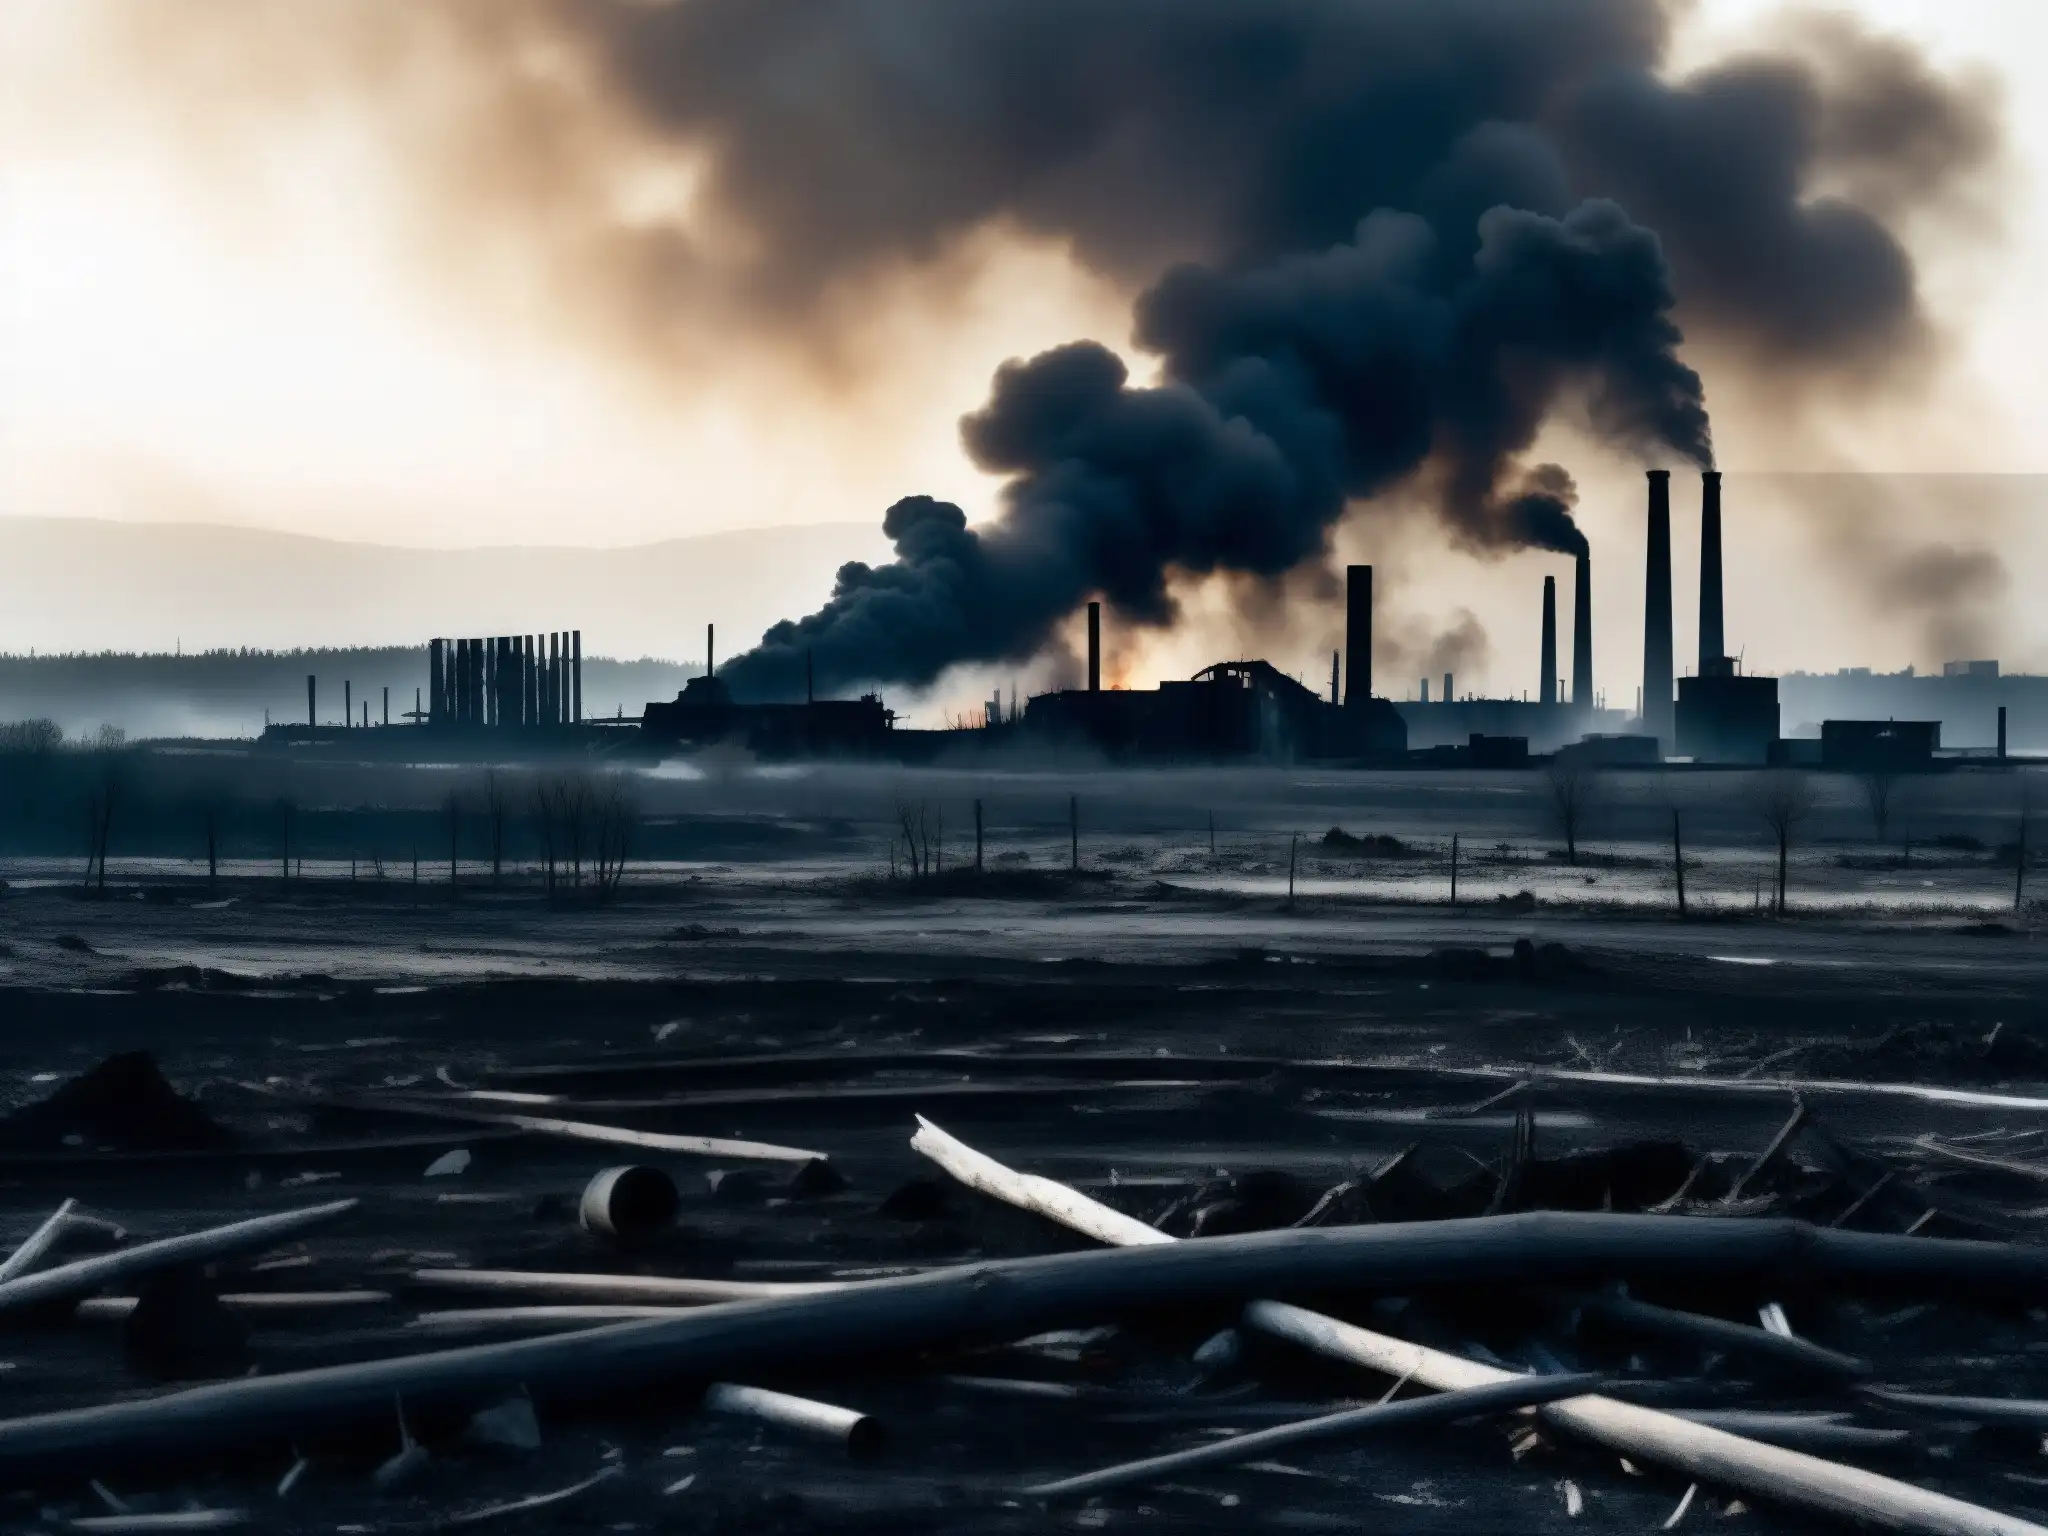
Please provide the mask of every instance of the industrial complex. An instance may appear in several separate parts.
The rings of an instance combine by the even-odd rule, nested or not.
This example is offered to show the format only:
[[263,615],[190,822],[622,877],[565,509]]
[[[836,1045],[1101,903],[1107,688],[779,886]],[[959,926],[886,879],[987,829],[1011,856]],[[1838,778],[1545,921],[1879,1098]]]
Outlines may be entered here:
[[[707,626],[704,667],[673,699],[648,702],[638,716],[585,717],[582,630],[429,642],[426,685],[397,719],[457,756],[513,755],[579,746],[648,759],[727,745],[767,760],[824,757],[930,760],[945,754],[1021,746],[1090,752],[1110,761],[1283,761],[1365,766],[1512,767],[1547,757],[1594,765],[1798,766],[1915,768],[2006,755],[2005,705],[1996,708],[1995,747],[1945,750],[1939,716],[1807,719],[1794,737],[1784,735],[1779,678],[1746,673],[1731,653],[1724,627],[1721,474],[1701,474],[1697,665],[1678,676],[1673,619],[1671,473],[1648,470],[1642,687],[1633,710],[1610,709],[1594,688],[1591,558],[1575,556],[1568,680],[1560,644],[1556,578],[1544,578],[1536,697],[1490,698],[1458,693],[1454,675],[1420,679],[1414,699],[1391,700],[1373,688],[1373,567],[1347,567],[1344,645],[1332,655],[1327,696],[1265,659],[1229,659],[1147,689],[1102,687],[1102,604],[1088,603],[1086,684],[1010,702],[992,698],[977,719],[940,730],[908,728],[874,691],[852,699],[821,698],[808,686],[801,702],[760,702],[737,697],[717,669],[715,630]],[[278,747],[369,746],[353,733],[371,725],[371,706],[343,682],[343,725],[318,723],[318,679],[307,677],[307,721],[272,723],[263,741]],[[1964,662],[1925,684],[1997,685],[1996,662]],[[377,723],[393,725],[388,688]],[[1848,682],[1897,683],[1865,674]]]

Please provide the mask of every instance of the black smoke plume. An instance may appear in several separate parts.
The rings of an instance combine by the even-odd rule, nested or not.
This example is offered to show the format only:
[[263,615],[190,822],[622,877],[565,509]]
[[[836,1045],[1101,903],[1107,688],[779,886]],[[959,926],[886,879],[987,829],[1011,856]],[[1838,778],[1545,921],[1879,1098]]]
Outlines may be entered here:
[[1108,350],[1083,342],[1001,370],[989,403],[962,424],[975,461],[1010,477],[998,521],[970,532],[959,509],[913,496],[889,511],[896,564],[846,567],[823,610],[777,626],[729,674],[757,696],[794,694],[811,651],[820,684],[930,681],[955,662],[1026,657],[1078,600],[1099,592],[1130,620],[1170,621],[1169,572],[1275,574],[1318,555],[1343,510],[1413,476],[1436,488],[1453,536],[1472,546],[1583,549],[1564,486],[1517,461],[1549,413],[1568,408],[1609,439],[1655,455],[1710,462],[1699,380],[1676,356],[1681,317],[1788,381],[1916,369],[1929,336],[1911,260],[1894,229],[1990,162],[1998,145],[1994,108],[1903,46],[1830,21],[1807,52],[1753,53],[1684,78],[1663,72],[1672,8],[1657,0],[943,0],[691,0],[667,5],[537,0],[553,26],[584,45],[610,100],[696,156],[698,206],[749,251],[741,307],[802,325],[869,277],[924,266],[991,228],[1058,239],[1089,267],[1141,289],[1135,340],[1162,363],[1162,385],[1133,388]]
[[1462,265],[1445,262],[1436,230],[1415,214],[1372,213],[1346,245],[1239,271],[1179,266],[1139,300],[1136,339],[1161,360],[1166,383],[1133,387],[1117,354],[1094,342],[1077,342],[999,369],[989,403],[962,421],[964,445],[981,468],[1009,476],[1001,518],[986,530],[970,530],[959,507],[919,496],[896,503],[884,522],[898,559],[882,568],[848,564],[823,610],[776,626],[725,675],[744,696],[793,696],[810,668],[827,688],[874,680],[927,684],[955,663],[1028,658],[1076,603],[1098,593],[1131,621],[1161,625],[1174,619],[1168,574],[1230,571],[1275,577],[1324,552],[1329,531],[1350,503],[1371,499],[1432,462],[1442,468],[1442,512],[1470,543],[1580,550],[1568,475],[1545,465],[1508,496],[1499,485],[1565,388],[1581,392],[1591,419],[1616,442],[1705,464],[1712,460],[1699,378],[1677,359],[1672,290],[1656,240],[1609,202],[1591,201],[1560,219],[1499,206],[1480,216],[1478,246]]

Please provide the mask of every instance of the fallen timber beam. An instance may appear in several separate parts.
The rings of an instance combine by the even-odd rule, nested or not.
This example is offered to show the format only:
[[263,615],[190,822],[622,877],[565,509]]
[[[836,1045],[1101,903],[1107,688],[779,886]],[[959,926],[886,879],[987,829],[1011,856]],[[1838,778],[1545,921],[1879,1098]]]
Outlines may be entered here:
[[1602,1378],[1592,1372],[1557,1376],[1523,1376],[1498,1384],[1345,1410],[1251,1432],[1217,1442],[1121,1464],[1022,1489],[1024,1496],[1050,1500],[1094,1495],[1117,1488],[1156,1482],[1165,1477],[1260,1458],[1280,1449],[1359,1433],[1451,1423],[1467,1418],[1515,1410],[1586,1393],[1602,1384]]
[[2048,1429],[2048,1400],[1926,1394],[1888,1388],[1866,1387],[1863,1393],[1875,1402],[1897,1408],[1904,1408],[1946,1419],[1970,1421],[1981,1425],[2030,1430]]
[[[1933,1536],[2048,1536],[2048,1528],[1899,1481],[1600,1396],[1589,1394],[1535,1410],[1547,1425],[1628,1456],[1684,1472],[1693,1478],[1800,1509]],[[1284,1302],[1255,1299],[1243,1309],[1244,1326],[1296,1343],[1318,1354],[1445,1392],[1519,1380],[1509,1372],[1386,1336]],[[1150,1252],[1177,1240],[1056,1182],[1014,1172],[921,1119],[911,1145],[969,1186],[1112,1244],[1129,1244]],[[1866,1253],[1895,1267],[1902,1256],[1870,1249]],[[1478,1219],[1502,1224],[1529,1221],[1530,1215]]]
[[[211,1384],[154,1397],[0,1421],[0,1487],[32,1486],[61,1472],[143,1460],[185,1459],[234,1447],[283,1445],[331,1430],[387,1423],[393,1399],[403,1395],[408,1413],[479,1407],[525,1387],[538,1399],[602,1399],[639,1387],[725,1380],[928,1348],[998,1342],[1180,1305],[1232,1305],[1258,1296],[1423,1288],[1511,1272],[1533,1284],[1613,1276],[1798,1272],[1833,1280],[1912,1280],[1953,1291],[1959,1280],[2048,1293],[2048,1248],[1818,1230],[1796,1221],[1539,1213],[1455,1221],[1276,1231],[1174,1242],[1146,1227],[1157,1244],[978,1263],[910,1276],[875,1279],[826,1293],[709,1305],[675,1317]],[[1930,1528],[2048,1536],[2048,1530],[2011,1523]],[[1889,1482],[1895,1495],[1934,1498]]]
[[410,1284],[423,1289],[553,1301],[674,1306],[688,1306],[822,1293],[846,1288],[848,1281],[796,1282],[748,1281],[678,1277],[515,1271],[427,1269],[412,1272]]
[[0,1284],[10,1280],[30,1270],[55,1247],[71,1220],[76,1201],[67,1197],[52,1215],[45,1219],[0,1266]]
[[1829,1377],[1858,1377],[1870,1374],[1868,1361],[1802,1339],[1711,1316],[1673,1309],[1605,1293],[1573,1297],[1568,1304],[1582,1315],[1637,1334],[1682,1339],[1709,1348],[1747,1356],[1786,1367],[1797,1367]]
[[331,1221],[355,1209],[359,1201],[349,1198],[317,1206],[281,1212],[97,1255],[0,1282],[0,1314],[54,1302],[80,1300],[117,1281],[160,1271],[268,1249]]

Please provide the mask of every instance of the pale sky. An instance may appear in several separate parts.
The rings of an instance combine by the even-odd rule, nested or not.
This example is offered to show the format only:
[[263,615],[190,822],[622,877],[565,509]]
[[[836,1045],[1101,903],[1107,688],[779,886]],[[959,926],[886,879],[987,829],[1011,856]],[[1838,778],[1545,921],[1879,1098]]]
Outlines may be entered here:
[[[662,388],[621,369],[554,314],[561,294],[474,292],[491,252],[424,258],[415,213],[394,190],[406,146],[327,106],[281,114],[241,141],[138,100],[134,79],[94,50],[90,0],[0,0],[0,515],[227,523],[397,544],[559,543],[622,545],[745,526],[873,520],[900,494],[929,491],[986,515],[995,489],[959,453],[955,426],[1001,360],[1083,335],[1125,339],[1128,301],[1051,250],[998,249],[954,300],[927,304],[912,287],[877,308],[877,363],[827,391],[760,363]],[[1706,382],[1725,468],[2048,473],[2048,452],[2034,426],[2047,409],[2048,94],[2034,87],[2048,58],[2048,7],[2035,0],[1859,0],[1842,8],[1920,41],[1942,63],[1981,68],[2004,84],[2013,172],[1999,239],[1948,238],[1922,272],[1932,305],[1960,344],[1930,403],[1836,414],[1790,444]],[[1769,667],[1939,662],[1849,591],[1817,590],[1807,577],[1826,557],[1807,528],[1750,520],[1730,506],[1730,637]],[[1529,649],[1544,557],[1478,562],[1411,539],[1369,552],[1389,568],[1388,616],[1442,629],[1456,606],[1475,610],[1495,635],[1492,663],[1471,681],[1514,690]],[[1602,685],[1620,702],[1639,671],[1640,481],[1635,467],[1566,441],[1596,551]],[[2017,599],[1997,638],[2009,661],[2048,665],[2048,624],[2026,599],[2048,565],[2048,527],[1998,518],[1957,532],[2006,547]],[[1778,13],[1760,0],[1701,0],[1681,42],[1679,67],[1739,46]],[[1237,621],[1210,602],[1195,633],[1147,645],[1131,663],[1137,681],[1211,660]],[[6,615],[0,644],[28,644],[36,615]],[[1299,637],[1301,670],[1324,639],[1311,623]],[[1693,498],[1681,492],[1680,583]],[[815,606],[823,591],[791,591],[791,612]],[[208,15],[208,0],[185,0],[188,21]],[[50,595],[74,611],[90,595]]]

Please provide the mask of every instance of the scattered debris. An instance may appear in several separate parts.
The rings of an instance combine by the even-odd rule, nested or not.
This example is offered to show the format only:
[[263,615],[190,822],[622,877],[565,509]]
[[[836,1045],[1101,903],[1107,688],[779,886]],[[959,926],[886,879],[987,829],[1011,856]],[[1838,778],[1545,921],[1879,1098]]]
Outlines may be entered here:
[[842,1444],[851,1456],[867,1457],[879,1454],[886,1444],[887,1432],[879,1420],[851,1409],[760,1388],[715,1382],[705,1390],[702,1406],[707,1411],[747,1418],[816,1438],[822,1438]]
[[163,1076],[152,1055],[139,1051],[110,1056],[87,1072],[61,1086],[47,1098],[0,1118],[0,1147],[56,1149],[74,1135],[80,1144],[126,1152],[217,1151],[234,1146],[234,1137],[196,1105],[179,1094]]
[[589,1182],[581,1196],[578,1209],[579,1224],[586,1230],[627,1243],[642,1241],[674,1223],[682,1205],[674,1180],[656,1168],[625,1164],[600,1170]]
[[436,1158],[424,1171],[424,1177],[431,1178],[459,1175],[467,1170],[472,1160],[472,1155],[466,1148],[458,1148],[449,1151]]
[[617,1465],[607,1465],[591,1476],[564,1488],[511,1501],[486,1506],[447,1517],[439,1525],[443,1529],[467,1526],[508,1515],[519,1514],[561,1503],[575,1497],[612,1478],[622,1475],[624,1469]]

